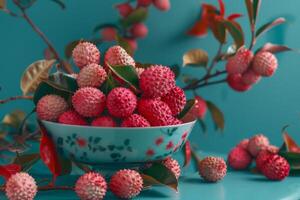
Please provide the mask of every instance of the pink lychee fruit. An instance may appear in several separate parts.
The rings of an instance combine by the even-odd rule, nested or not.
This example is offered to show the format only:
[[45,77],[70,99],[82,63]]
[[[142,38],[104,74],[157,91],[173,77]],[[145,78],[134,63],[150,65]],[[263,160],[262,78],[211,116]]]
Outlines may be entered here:
[[108,63],[110,66],[127,65],[135,66],[135,62],[133,58],[120,46],[116,46],[118,45],[111,47],[107,50],[104,60],[106,66]]
[[100,66],[96,64],[91,64],[81,69],[77,78],[77,82],[79,87],[100,87],[105,80],[107,79],[107,75],[104,69]]
[[225,162],[224,159],[223,159],[219,157],[215,157],[209,156],[200,161],[199,165],[198,166],[200,175],[205,181],[212,182],[216,182],[223,179],[225,176],[227,171],[227,167]]
[[153,0],[153,3],[156,8],[162,11],[168,11],[170,8],[171,7],[170,0]]
[[54,121],[56,121],[60,115],[68,109],[68,105],[64,98],[61,97],[57,95],[54,95],[50,94],[52,95],[47,95],[41,98],[38,102],[36,110],[38,118],[41,120]]
[[258,134],[256,135],[251,138],[250,137],[249,143],[247,148],[249,152],[250,152],[253,157],[256,157],[258,155],[259,151],[260,151],[269,145],[269,141],[267,137],[262,134]]
[[101,32],[102,39],[105,41],[112,41],[116,40],[117,32],[116,28],[114,27],[106,27],[102,29]]
[[251,85],[245,84],[242,80],[242,75],[240,74],[229,74],[227,77],[227,82],[230,87],[234,90],[238,92],[243,92],[248,90],[251,89]]
[[78,89],[72,97],[72,103],[75,110],[81,115],[85,117],[95,117],[100,115],[103,111],[105,107],[106,102],[106,98],[104,94],[99,90],[96,88],[89,87],[86,87]]
[[245,149],[241,147],[234,147],[230,152],[228,156],[228,162],[229,166],[236,170],[242,170],[248,168],[252,161],[252,157],[251,156],[246,149]]
[[244,139],[240,141],[236,146],[236,147],[240,147],[245,149],[246,151],[248,146],[249,140],[250,139]]
[[117,125],[117,124],[113,118],[109,116],[103,116],[96,118],[92,121],[91,126],[104,127],[116,127]]
[[89,42],[80,42],[73,50],[72,55],[74,62],[80,69],[90,64],[98,64],[100,61],[100,52],[97,47],[93,44]]
[[107,189],[107,184],[104,178],[98,173],[92,172],[88,172],[80,177],[77,181],[75,187],[75,191],[79,198],[83,200],[102,200],[104,197],[106,193]]
[[289,175],[290,170],[290,166],[286,159],[278,155],[274,154],[272,155],[270,155],[266,160],[262,168],[262,172],[268,179],[273,180],[282,180]]
[[262,76],[269,77],[273,75],[277,69],[278,63],[277,59],[274,54],[271,54],[273,53],[262,51],[264,52],[260,52],[254,56],[253,67],[254,72]]
[[168,104],[174,116],[179,114],[183,109],[185,107],[186,101],[186,97],[184,92],[181,88],[176,86],[172,89],[171,90],[171,91],[161,98],[161,100]]
[[138,6],[146,7],[150,6],[153,0],[137,0]]
[[117,172],[113,175],[109,184],[109,187],[112,193],[121,198],[130,199],[138,195],[141,191],[143,187],[143,180],[141,176],[137,171],[128,169],[124,169]]
[[124,39],[128,44],[130,48],[132,54],[137,50],[138,46],[137,40],[133,38],[124,38]]
[[255,73],[252,69],[248,69],[245,73],[243,73],[241,78],[243,83],[247,85],[252,85],[259,82],[261,78],[261,76]]
[[130,4],[128,3],[120,3],[122,4],[117,4],[115,7],[118,9],[119,13],[122,17],[126,17],[134,10]]
[[137,98],[135,94],[130,90],[126,88],[120,87],[116,87],[118,88],[115,88],[111,91],[110,92],[107,97],[107,107],[110,114],[115,117],[124,118],[129,117],[134,111],[137,105]]
[[174,159],[170,157],[169,157],[163,161],[162,164],[166,167],[171,171],[172,171],[177,179],[179,179],[181,172],[180,166],[177,160]]
[[226,65],[226,70],[228,73],[229,74],[241,74],[245,72],[247,72],[246,71],[250,65],[253,58],[253,54],[251,50],[244,48],[246,47],[241,47],[234,56],[230,57],[227,62]]
[[63,124],[74,125],[86,125],[88,124],[84,118],[85,117],[80,116],[75,110],[71,109],[72,110],[68,110],[61,114],[58,119],[58,122]]
[[130,32],[133,37],[136,38],[141,38],[146,37],[148,33],[148,29],[146,25],[142,23],[136,23],[138,24],[134,24],[130,29]]
[[175,76],[172,70],[168,67],[163,66],[159,65],[154,65],[150,67],[144,70],[144,71],[140,76],[140,87],[143,92],[144,92],[145,96],[152,98],[161,97],[166,95],[176,86],[175,83]]
[[263,166],[270,155],[274,154],[266,150],[261,150],[258,154],[255,160],[256,164],[256,167],[258,171],[261,171]]
[[36,195],[37,191],[37,186],[35,181],[34,178],[27,173],[23,172],[19,172],[11,176],[8,180],[5,186],[5,190],[7,198],[10,200],[33,200]]
[[150,123],[142,116],[137,114],[133,114],[128,117],[129,118],[124,119],[121,125],[121,127],[150,127]]

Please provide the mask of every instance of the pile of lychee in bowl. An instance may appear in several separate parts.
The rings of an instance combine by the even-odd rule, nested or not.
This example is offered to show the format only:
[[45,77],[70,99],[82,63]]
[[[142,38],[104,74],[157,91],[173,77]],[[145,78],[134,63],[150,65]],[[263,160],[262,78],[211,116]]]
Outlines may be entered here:
[[[100,52],[94,44],[87,42],[81,42],[73,49],[73,62],[79,67],[80,73],[70,75],[76,79],[78,88],[70,98],[66,99],[56,94],[47,94],[38,101],[36,111],[39,118],[51,136],[57,146],[62,148],[67,155],[71,155],[75,160],[86,163],[93,164],[113,163],[117,162],[124,163],[137,163],[164,159],[180,149],[186,141],[196,121],[182,122],[178,117],[185,107],[186,103],[186,98],[183,90],[176,85],[174,72],[168,67],[159,65],[151,65],[146,68],[139,68],[132,57],[120,46],[110,47],[105,54],[103,65],[100,65]],[[103,89],[104,84],[110,88]]]

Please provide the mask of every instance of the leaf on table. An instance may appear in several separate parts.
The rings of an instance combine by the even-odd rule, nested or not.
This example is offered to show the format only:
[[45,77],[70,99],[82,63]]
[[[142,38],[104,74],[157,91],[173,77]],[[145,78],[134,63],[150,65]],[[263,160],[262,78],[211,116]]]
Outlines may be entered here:
[[208,108],[211,113],[212,117],[213,120],[217,128],[218,129],[224,130],[222,129],[224,129],[225,121],[224,116],[222,112],[216,105],[209,101],[206,101],[207,105]]
[[139,7],[129,14],[126,18],[122,19],[121,18],[121,23],[124,27],[128,27],[134,24],[139,23],[145,21],[148,15],[148,13],[147,9],[143,7]]
[[231,35],[233,39],[234,40],[237,47],[237,49],[242,46],[244,45],[244,35],[243,31],[241,27],[237,22],[228,20],[223,20],[223,23],[226,28]]
[[284,133],[283,134],[283,139],[288,153],[289,152],[300,153],[300,148],[292,138],[292,136],[291,138],[287,132],[286,132]]
[[207,52],[201,49],[194,49],[190,50],[183,55],[183,66],[188,66],[186,65],[194,66],[198,66],[206,67],[206,66],[208,62],[208,56]]
[[16,110],[12,112],[5,115],[2,121],[2,125],[3,124],[7,125],[16,129],[18,129],[21,124],[23,121],[26,115],[24,111],[18,110]]
[[0,0],[0,10],[3,9],[7,8],[6,7],[6,0]]
[[189,140],[187,140],[185,144],[183,149],[184,155],[184,164],[183,166],[185,167],[189,165],[191,161],[191,145]]
[[57,61],[53,59],[51,60],[40,60],[33,63],[25,70],[22,76],[20,84],[21,89],[24,95],[26,95],[34,92],[41,81],[47,79],[49,75],[49,71],[54,63]]
[[33,153],[29,154],[25,154],[17,155],[14,160],[13,163],[18,165],[21,166],[23,172],[24,171],[29,171],[34,164],[40,160],[40,154],[38,153]]
[[260,37],[263,34],[268,31],[272,28],[279,25],[284,23],[286,22],[285,18],[281,17],[279,18],[278,18],[261,26],[256,32],[256,38]]
[[21,171],[21,167],[19,165],[15,164],[11,164],[7,165],[0,165],[0,176],[4,177],[6,181],[13,175]]
[[160,163],[153,163],[151,167],[146,169],[142,171],[142,174],[141,174],[144,181],[144,187],[148,187],[154,185],[165,185],[177,191],[178,183],[178,181],[175,176],[174,173],[162,164]]
[[256,52],[262,51],[266,51],[274,54],[287,51],[295,51],[287,46],[283,45],[279,45],[270,43],[266,43],[262,48],[258,49],[258,51]]

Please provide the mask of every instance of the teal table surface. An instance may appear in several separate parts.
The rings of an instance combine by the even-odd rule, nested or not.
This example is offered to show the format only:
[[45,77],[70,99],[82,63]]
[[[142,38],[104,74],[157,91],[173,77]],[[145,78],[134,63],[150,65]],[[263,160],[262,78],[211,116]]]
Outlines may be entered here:
[[[143,191],[136,199],[143,200],[169,200],[167,199],[182,200],[255,200],[300,200],[300,177],[289,177],[284,180],[279,182],[270,181],[261,175],[252,173],[248,171],[239,172],[229,170],[226,177],[221,182],[215,183],[207,183],[202,180],[197,173],[186,170],[180,179],[179,186],[179,192],[177,193],[172,190],[165,187],[154,187],[151,189]],[[74,200],[78,199],[75,193],[70,191],[44,191],[37,194],[36,200]],[[78,176],[72,174],[71,176],[63,177],[59,179],[58,183],[63,185],[72,184],[77,180]],[[34,170],[33,173],[36,178],[45,178],[45,173],[38,173],[38,170]],[[109,192],[106,196],[105,200],[111,200],[118,199]],[[0,192],[0,199],[6,199],[4,194]]]

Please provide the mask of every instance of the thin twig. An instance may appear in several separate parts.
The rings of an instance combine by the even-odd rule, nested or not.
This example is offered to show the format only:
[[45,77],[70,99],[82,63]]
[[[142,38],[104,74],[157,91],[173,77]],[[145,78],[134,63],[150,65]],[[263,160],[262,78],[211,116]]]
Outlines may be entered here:
[[226,77],[225,79],[223,79],[216,81],[207,82],[197,85],[196,89],[197,88],[206,87],[207,86],[214,85],[222,83],[227,82],[227,81]]
[[0,100],[0,104],[4,104],[10,101],[19,100],[32,100],[33,98],[33,96],[13,96],[15,97],[10,97],[6,99],[2,100]]
[[14,4],[20,9],[22,13],[21,17],[23,17],[33,29],[42,39],[47,45],[48,47],[54,55],[54,56],[58,61],[67,73],[73,73],[72,69],[65,65],[63,61],[60,57],[58,53],[55,49],[51,42],[49,40],[45,35],[35,24],[27,14],[26,12],[26,8],[25,8],[20,4],[18,0],[13,0]]

